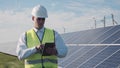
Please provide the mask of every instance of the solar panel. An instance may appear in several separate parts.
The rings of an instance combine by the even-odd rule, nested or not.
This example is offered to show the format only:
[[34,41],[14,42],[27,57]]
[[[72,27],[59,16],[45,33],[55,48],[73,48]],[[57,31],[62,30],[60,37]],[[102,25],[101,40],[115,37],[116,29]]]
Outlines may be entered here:
[[92,47],[90,46],[86,47],[84,47],[81,49],[76,51],[76,53],[75,53],[71,56],[63,63],[60,64],[60,66],[64,67],[65,65],[69,65],[71,62],[72,61],[76,58],[78,58],[78,56],[81,56],[85,54],[83,53],[85,53],[91,49],[95,47],[93,45]]
[[111,42],[112,43],[113,42],[120,37],[120,29],[117,31],[109,37],[105,39],[102,43],[106,43],[107,44]]
[[[109,68],[120,68],[120,56],[119,58],[120,54],[120,49],[118,50],[117,50],[112,54],[110,54],[112,55],[107,58],[102,62],[95,66],[97,68],[106,68],[104,67]],[[120,46],[119,45],[119,47],[120,47]]]
[[84,35],[84,39],[83,37],[81,41],[81,38],[78,38],[77,42],[79,42],[79,40],[82,44],[86,44],[90,42],[92,38],[93,41],[97,36],[99,36],[107,30],[113,27],[108,27],[110,28],[102,28],[91,30],[89,31],[91,32],[87,32],[86,35],[85,37]]
[[[97,44],[104,43],[102,44],[109,43],[110,45],[111,41],[114,41],[120,37],[119,35],[120,35],[119,33],[120,31],[119,32],[120,26],[120,25],[116,25],[118,26],[112,26],[103,28],[99,28],[90,30],[83,31],[75,32],[70,33],[62,34],[62,36],[64,39],[66,44]],[[115,36],[113,35],[117,34],[116,35],[118,36]],[[114,38],[113,40],[109,40],[111,39]],[[113,38],[110,36],[114,36]]]
[[[104,49],[104,46],[96,47],[98,46],[95,47],[88,51],[83,55],[81,57],[75,58],[73,63],[70,64],[65,66],[67,68],[68,68],[72,66],[76,66],[76,67],[83,63],[85,61],[89,59],[90,57],[91,59],[91,55],[92,56],[102,49]],[[86,47],[87,47],[87,46],[86,45]]]
[[98,44],[99,43],[110,35],[115,31],[119,29],[117,28],[120,26],[115,26],[117,27],[112,27],[105,32],[101,35],[99,36],[95,39],[88,43],[91,44]]
[[[115,67],[119,66],[120,62],[119,58],[120,60],[119,54],[120,56],[120,46],[116,45],[118,46],[114,45],[111,46],[107,45],[102,46],[104,45],[100,46],[85,46],[75,54],[70,57],[68,56],[67,55],[66,59],[62,60],[65,61],[59,64],[59,65],[65,68],[97,68],[95,67],[100,68],[117,68]],[[111,67],[107,67],[105,66],[110,66],[108,65],[114,65]],[[80,45],[79,47],[81,47]],[[84,49],[84,53],[83,51]],[[78,53],[80,54],[77,54]]]
[[[80,47],[79,46],[78,47],[76,46],[75,48],[74,46],[70,46],[68,47],[68,53],[67,56],[65,58],[61,58],[61,59],[60,58],[58,62],[59,62],[59,65],[60,63],[65,62],[63,60],[64,60],[70,57],[71,55],[73,55],[73,54],[76,53],[77,50],[82,49],[83,46],[80,46]],[[73,52],[75,52],[73,53]],[[61,62],[62,61],[62,62]]]
[[116,39],[113,43],[119,44],[120,42],[120,38]]
[[[107,46],[109,47],[105,48],[97,54],[94,56],[93,57],[91,56],[93,58],[91,58],[77,67],[81,68],[83,67],[87,68],[93,68],[98,64],[108,57],[114,53],[118,50],[120,49],[120,46]],[[86,67],[86,66],[87,66],[88,67]]]

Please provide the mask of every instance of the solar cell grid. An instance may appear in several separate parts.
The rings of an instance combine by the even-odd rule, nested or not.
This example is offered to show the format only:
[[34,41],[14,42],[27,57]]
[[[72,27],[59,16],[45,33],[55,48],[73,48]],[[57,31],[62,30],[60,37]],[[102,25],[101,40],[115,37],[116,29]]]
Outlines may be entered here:
[[[105,68],[103,67],[109,68],[107,67],[113,68],[117,68],[120,64],[120,59],[119,61],[120,57],[119,58],[120,54],[120,49],[116,50],[113,54],[112,52],[112,55],[110,56],[101,63],[98,65],[96,65],[96,68],[100,68],[102,67]],[[120,46],[119,45],[119,47],[120,47]]]
[[115,34],[108,38],[104,41],[101,43],[109,44],[111,42],[112,43],[117,39],[120,37],[120,31],[116,32]]

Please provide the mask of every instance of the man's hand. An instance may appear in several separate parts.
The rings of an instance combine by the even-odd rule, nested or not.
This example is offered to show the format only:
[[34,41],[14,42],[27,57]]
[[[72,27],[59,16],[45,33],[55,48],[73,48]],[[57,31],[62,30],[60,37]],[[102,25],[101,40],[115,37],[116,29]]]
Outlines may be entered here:
[[36,48],[37,52],[41,52],[41,54],[44,47],[44,44],[36,46]]
[[38,49],[43,49],[44,47],[43,43],[42,45],[39,45],[35,47]]

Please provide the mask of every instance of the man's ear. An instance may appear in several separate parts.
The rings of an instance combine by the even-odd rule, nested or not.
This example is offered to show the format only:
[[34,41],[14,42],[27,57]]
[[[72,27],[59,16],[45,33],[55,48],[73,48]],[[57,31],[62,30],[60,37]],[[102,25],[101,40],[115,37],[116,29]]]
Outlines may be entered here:
[[32,20],[34,21],[34,16],[32,16]]

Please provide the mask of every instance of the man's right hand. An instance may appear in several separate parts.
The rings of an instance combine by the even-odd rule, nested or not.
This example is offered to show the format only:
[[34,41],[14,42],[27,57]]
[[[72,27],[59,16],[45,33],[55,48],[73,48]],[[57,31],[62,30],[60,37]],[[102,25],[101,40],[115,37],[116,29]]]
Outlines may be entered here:
[[36,46],[36,48],[37,52],[41,52],[44,47],[43,43],[42,45],[40,45]]

